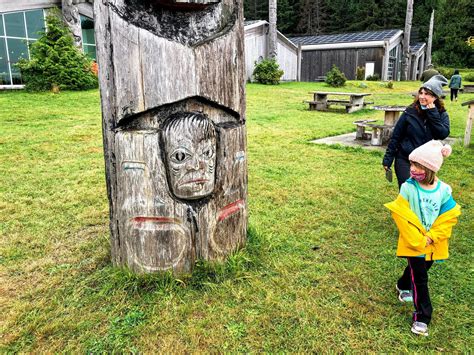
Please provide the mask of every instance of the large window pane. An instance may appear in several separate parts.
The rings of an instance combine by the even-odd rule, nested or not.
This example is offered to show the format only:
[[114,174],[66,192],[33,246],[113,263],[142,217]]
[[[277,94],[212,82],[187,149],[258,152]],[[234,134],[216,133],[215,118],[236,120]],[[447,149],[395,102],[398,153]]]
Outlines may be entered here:
[[13,72],[13,64],[19,62],[17,61],[21,58],[28,58],[28,50],[27,45],[23,39],[17,39],[7,38],[8,49],[10,62]]
[[92,45],[83,45],[84,53],[89,57],[92,59],[96,60],[96,46]]
[[5,40],[4,38],[0,38],[0,85],[11,85],[10,78],[8,64],[6,48]]
[[6,34],[7,36],[18,37],[26,37],[24,17],[24,12],[19,12],[21,13],[16,13],[4,14],[4,17],[6,29]]
[[19,70],[17,69],[13,70],[12,68],[12,84],[15,85],[21,85],[25,84],[23,83],[21,75]]
[[92,19],[85,16],[81,16],[82,39],[83,43],[86,44],[95,44],[94,31],[94,23]]
[[43,10],[38,10],[34,11],[31,11],[25,12],[27,29],[29,39],[30,38],[38,38],[40,37],[39,32],[43,32],[44,30],[45,22],[44,24]]
[[0,14],[0,36],[4,36],[3,18],[2,14]]

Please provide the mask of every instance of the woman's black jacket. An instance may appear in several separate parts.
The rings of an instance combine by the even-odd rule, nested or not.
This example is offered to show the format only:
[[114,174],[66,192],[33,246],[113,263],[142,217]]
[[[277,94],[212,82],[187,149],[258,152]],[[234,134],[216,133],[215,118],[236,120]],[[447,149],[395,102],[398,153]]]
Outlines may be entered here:
[[383,159],[383,166],[391,166],[395,157],[400,155],[408,159],[409,154],[416,148],[433,139],[440,140],[445,139],[450,134],[450,128],[449,117],[446,111],[439,112],[437,108],[429,109],[418,112],[413,103],[406,108],[396,124]]

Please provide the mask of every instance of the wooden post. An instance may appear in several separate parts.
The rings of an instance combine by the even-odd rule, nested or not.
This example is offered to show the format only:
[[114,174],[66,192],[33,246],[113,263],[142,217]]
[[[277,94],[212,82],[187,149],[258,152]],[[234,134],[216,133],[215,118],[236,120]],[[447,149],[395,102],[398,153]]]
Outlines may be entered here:
[[302,48],[301,44],[298,44],[297,55],[297,81],[300,82],[301,80],[301,70],[302,52]]
[[405,24],[405,29],[403,37],[403,46],[402,69],[402,80],[409,80],[410,52],[409,54],[410,36],[412,23],[413,11],[413,0],[407,0],[407,6]]
[[467,119],[465,132],[464,137],[464,145],[465,147],[469,147],[471,138],[472,122],[473,124],[474,114],[474,100],[473,100],[466,102],[462,103],[462,106],[469,106],[468,117]]
[[79,11],[73,0],[62,0],[62,12],[64,20],[67,24],[71,30],[74,40],[75,46],[79,48],[82,52],[82,35],[81,22],[80,18]]
[[277,0],[269,0],[269,22],[268,45],[268,58],[277,60]]
[[245,111],[245,82],[243,12],[242,0],[96,0],[94,3],[96,34],[103,120],[104,149],[110,214],[112,260],[115,265],[124,265],[137,272],[150,272],[170,270],[177,274],[191,272],[197,259],[221,260],[245,243],[247,224],[247,169]]
[[427,46],[426,57],[426,66],[430,65],[431,63],[432,40],[433,38],[434,18],[434,9],[433,9],[431,14],[430,21],[429,33]]

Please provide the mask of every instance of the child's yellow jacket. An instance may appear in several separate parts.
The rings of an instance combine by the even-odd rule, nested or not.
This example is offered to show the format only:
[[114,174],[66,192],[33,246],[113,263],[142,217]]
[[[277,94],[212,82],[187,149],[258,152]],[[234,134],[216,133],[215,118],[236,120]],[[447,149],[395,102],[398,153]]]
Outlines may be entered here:
[[[383,205],[392,212],[392,216],[399,230],[399,235],[397,251],[397,256],[408,257],[419,256],[425,254],[425,260],[438,260],[447,259],[449,255],[448,248],[448,240],[452,232],[452,228],[457,222],[457,217],[461,214],[459,205],[452,200],[452,204],[448,210],[442,211],[431,227],[431,229],[427,232],[419,220],[416,214],[410,209],[408,201],[399,195],[395,201]],[[434,242],[430,245],[426,246],[427,237],[430,237]]]

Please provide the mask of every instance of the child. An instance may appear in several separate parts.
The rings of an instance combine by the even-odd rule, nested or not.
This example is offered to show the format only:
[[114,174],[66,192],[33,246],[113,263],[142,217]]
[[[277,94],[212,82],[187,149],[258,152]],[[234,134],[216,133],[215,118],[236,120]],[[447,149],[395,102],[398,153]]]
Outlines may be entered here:
[[431,319],[432,309],[428,288],[428,271],[435,260],[443,260],[448,258],[448,239],[451,235],[452,228],[457,222],[457,218],[460,214],[460,207],[453,199],[451,195],[451,187],[437,178],[436,174],[443,163],[443,157],[449,156],[451,152],[451,147],[443,144],[439,141],[432,140],[413,150],[409,156],[411,177],[401,186],[400,193],[396,200],[385,205],[391,212],[399,231],[397,256],[407,258],[408,265],[396,285],[400,301],[404,302],[413,301],[415,308],[411,331],[416,334],[428,336],[428,325]]

